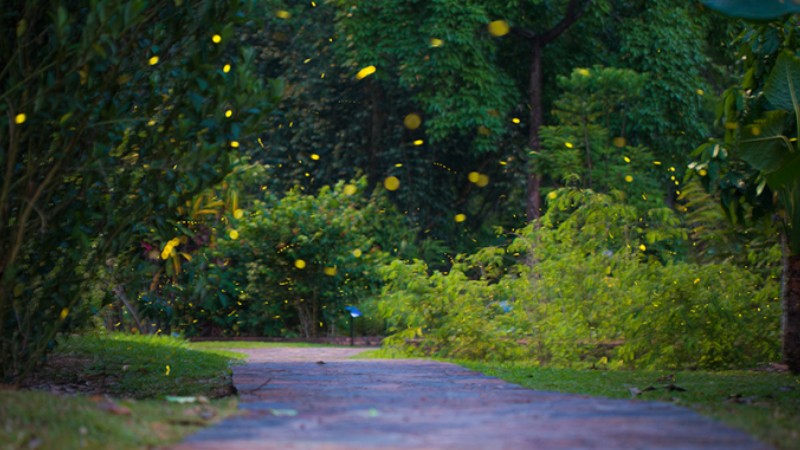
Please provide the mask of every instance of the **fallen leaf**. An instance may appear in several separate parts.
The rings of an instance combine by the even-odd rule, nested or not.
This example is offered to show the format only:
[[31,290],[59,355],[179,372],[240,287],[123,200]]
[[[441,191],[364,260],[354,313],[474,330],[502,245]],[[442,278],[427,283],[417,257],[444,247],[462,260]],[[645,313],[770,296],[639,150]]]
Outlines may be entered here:
[[132,411],[128,408],[124,406],[115,403],[114,401],[107,400],[98,404],[98,408],[109,413],[117,415],[131,415]]

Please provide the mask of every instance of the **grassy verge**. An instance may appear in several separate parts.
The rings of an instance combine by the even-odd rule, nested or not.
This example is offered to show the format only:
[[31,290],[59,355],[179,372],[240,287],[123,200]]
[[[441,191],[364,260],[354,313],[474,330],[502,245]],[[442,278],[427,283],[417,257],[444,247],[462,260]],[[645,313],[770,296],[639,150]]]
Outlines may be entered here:
[[232,352],[193,350],[185,341],[163,337],[112,335],[107,337],[75,336],[64,340],[45,366],[27,383],[36,390],[0,390],[0,448],[77,448],[112,448],[127,449],[153,447],[177,442],[187,435],[235,412],[236,397],[220,398],[231,393],[230,363],[243,356]]
[[[735,371],[713,372],[691,371],[682,372],[662,371],[609,371],[544,368],[522,363],[509,364],[478,362],[453,361],[468,368],[518,384],[532,389],[618,398],[667,401],[691,408],[700,413],[747,432],[776,448],[784,450],[800,449],[800,430],[797,426],[800,421],[800,377],[788,374],[757,371]],[[379,349],[358,354],[356,358],[403,358],[403,353],[386,349]]]
[[729,425],[743,430],[779,449],[800,449],[800,432],[796,426],[800,421],[800,377],[787,374],[747,371],[703,372],[699,371],[683,372],[649,371],[607,371],[542,368],[522,364],[506,365],[472,362],[461,362],[463,366],[533,389],[556,391],[617,398],[631,398],[666,401],[686,406]]

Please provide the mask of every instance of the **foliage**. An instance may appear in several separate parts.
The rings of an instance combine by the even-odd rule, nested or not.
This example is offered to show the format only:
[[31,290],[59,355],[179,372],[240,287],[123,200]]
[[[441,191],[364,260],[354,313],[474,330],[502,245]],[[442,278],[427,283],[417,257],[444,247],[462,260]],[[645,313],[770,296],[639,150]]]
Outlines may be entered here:
[[505,247],[485,248],[471,256],[457,257],[450,273],[428,272],[424,264],[395,261],[383,271],[387,282],[381,304],[384,315],[391,322],[393,334],[385,343],[416,353],[469,358],[515,359],[527,355],[542,364],[565,366],[666,367],[718,368],[734,366],[749,366],[773,360],[777,353],[777,284],[729,264],[698,266],[674,260],[673,243],[686,237],[678,226],[678,218],[668,209],[653,209],[642,215],[618,197],[584,191],[564,189],[554,192],[548,212],[542,217],[541,228],[528,227]]
[[314,196],[294,190],[279,198],[270,194],[252,203],[240,218],[230,217],[227,230],[220,230],[214,245],[198,253],[187,266],[186,289],[180,302],[176,303],[178,322],[188,334],[214,335],[221,334],[272,336],[300,335],[312,337],[345,325],[343,306],[361,303],[371,297],[381,282],[375,271],[391,255],[398,256],[410,251],[412,236],[408,234],[399,215],[379,197],[370,197],[365,193],[366,179],[350,183],[340,182],[335,187],[324,187]]
[[[249,67],[250,52],[234,48],[237,27],[244,25],[257,2],[216,0],[95,3],[72,1],[47,3],[19,0],[4,4],[0,49],[1,112],[9,121],[0,130],[0,163],[3,173],[0,195],[0,364],[3,379],[24,374],[52,344],[55,332],[84,321],[88,314],[81,314],[82,298],[94,276],[114,256],[120,257],[136,251],[134,243],[151,229],[168,230],[176,225],[170,210],[226,174],[240,141],[244,143],[259,113],[270,106],[268,89]],[[236,109],[236,120],[226,120],[225,110]]]

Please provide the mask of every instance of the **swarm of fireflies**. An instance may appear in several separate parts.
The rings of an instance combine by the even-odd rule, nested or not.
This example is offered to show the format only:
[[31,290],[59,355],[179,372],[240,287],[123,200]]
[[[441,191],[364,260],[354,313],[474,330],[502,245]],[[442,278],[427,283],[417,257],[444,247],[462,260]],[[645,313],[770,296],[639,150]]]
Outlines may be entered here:
[[234,140],[230,142],[230,146],[233,148],[238,148],[240,146],[239,142]]
[[225,64],[222,69],[224,73],[226,73],[230,72],[231,68],[231,65],[229,64]]
[[222,37],[218,34],[214,34],[212,37],[212,42],[216,44],[217,44],[221,43],[222,39]]
[[27,118],[26,114],[22,113],[15,115],[15,123],[17,124],[21,124],[25,122]]
[[625,181],[629,183],[633,182],[634,179],[633,178],[631,175],[626,175],[624,179]]
[[306,263],[305,261],[301,259],[297,259],[294,264],[297,269],[303,269],[306,267]]
[[413,143],[414,146],[422,146],[424,144],[424,140],[420,139],[416,139],[418,140],[414,140]]
[[465,221],[466,219],[466,215],[462,213],[458,213],[454,218],[455,222],[460,223]]
[[479,181],[480,177],[480,173],[475,171],[468,173],[468,180],[473,183],[477,183]]
[[159,57],[157,56],[153,56],[148,60],[148,64],[152,66],[158,64],[159,60]]

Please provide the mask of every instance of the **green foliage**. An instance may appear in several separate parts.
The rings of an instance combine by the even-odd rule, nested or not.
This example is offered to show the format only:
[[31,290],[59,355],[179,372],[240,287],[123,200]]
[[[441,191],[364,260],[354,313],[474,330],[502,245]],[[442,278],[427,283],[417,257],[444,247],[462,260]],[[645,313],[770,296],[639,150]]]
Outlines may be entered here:
[[400,255],[410,250],[411,237],[402,225],[402,220],[382,198],[366,196],[366,179],[351,183],[340,182],[335,187],[323,187],[314,197],[294,190],[280,198],[270,195],[249,205],[242,218],[229,217],[228,230],[220,229],[213,245],[199,252],[187,266],[186,290],[182,295],[182,302],[176,303],[179,324],[187,333],[204,335],[237,334],[265,336],[298,335],[313,337],[346,324],[343,307],[367,301],[381,285],[375,270],[391,255]]
[[730,264],[717,264],[697,265],[678,263],[673,264],[643,267],[633,274],[639,289],[639,298],[636,305],[629,310],[624,332],[625,341],[617,350],[618,357],[636,367],[655,368],[715,369],[737,367],[751,367],[779,359],[780,334],[777,325],[780,315],[779,284],[774,281],[764,282],[761,277]]
[[529,356],[539,363],[561,366],[666,367],[717,368],[736,366],[751,366],[773,360],[777,355],[777,284],[730,264],[699,266],[674,260],[673,245],[686,238],[675,213],[662,207],[641,215],[622,198],[587,191],[563,189],[554,192],[539,228],[529,227],[516,233],[516,238],[505,247],[486,248],[470,256],[459,256],[448,273],[429,272],[423,263],[394,262],[383,271],[387,282],[381,302],[382,313],[393,323],[386,344],[419,354],[468,358],[518,359]]
[[[19,0],[4,3],[0,44],[0,112],[8,121],[0,130],[0,166],[3,174],[0,188],[0,378],[22,376],[52,345],[56,332],[81,323],[83,299],[95,280],[94,274],[137,251],[135,243],[151,230],[170,231],[175,225],[172,208],[219,180],[230,168],[239,140],[244,144],[260,112],[271,107],[272,91],[252,72],[250,52],[236,50],[234,36],[258,2],[230,0],[100,2],[89,5],[79,1],[47,3]],[[223,112],[229,107],[241,112],[234,120],[227,120]],[[222,68],[227,62],[235,68],[228,73]],[[218,44],[211,39],[216,33],[222,40]]]

